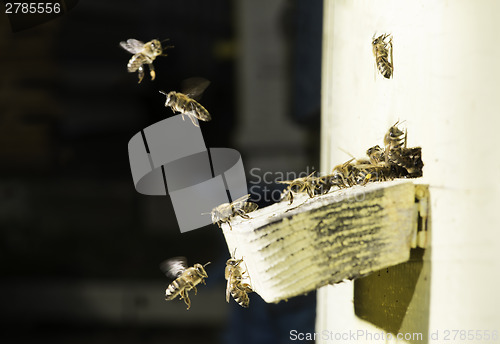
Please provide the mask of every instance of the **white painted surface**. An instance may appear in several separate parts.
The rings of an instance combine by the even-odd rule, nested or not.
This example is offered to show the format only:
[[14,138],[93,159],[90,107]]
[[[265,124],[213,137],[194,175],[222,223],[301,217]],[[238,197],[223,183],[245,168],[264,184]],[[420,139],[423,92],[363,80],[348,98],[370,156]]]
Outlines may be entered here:
[[[429,333],[439,332],[440,338],[428,343],[443,343],[444,330],[500,330],[500,298],[498,292],[500,265],[500,226],[498,222],[500,206],[500,163],[497,140],[500,133],[500,1],[490,0],[420,1],[397,1],[325,0],[322,102],[322,168],[324,172],[349,158],[342,149],[360,158],[368,147],[383,143],[383,136],[388,128],[398,120],[405,121],[403,126],[408,128],[408,146],[422,146],[424,177],[419,181],[431,185],[432,223],[432,242]],[[317,331],[367,330],[373,332],[382,331],[355,317],[353,309],[352,282],[324,288],[318,294]],[[394,46],[394,78],[388,81],[375,71],[375,62],[371,49],[371,40],[374,33],[392,33]],[[474,338],[463,343],[486,342]],[[373,342],[360,339],[355,343]]]

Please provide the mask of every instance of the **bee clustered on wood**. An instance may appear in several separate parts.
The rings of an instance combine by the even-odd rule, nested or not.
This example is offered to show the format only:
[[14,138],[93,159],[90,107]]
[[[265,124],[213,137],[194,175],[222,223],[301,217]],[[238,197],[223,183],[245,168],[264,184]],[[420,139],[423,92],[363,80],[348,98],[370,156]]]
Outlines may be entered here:
[[291,205],[293,202],[293,195],[299,193],[307,193],[311,199],[317,195],[327,194],[334,186],[338,189],[348,188],[357,185],[365,185],[372,182],[393,180],[399,178],[417,178],[423,175],[422,169],[424,165],[421,156],[421,147],[407,147],[407,132],[399,129],[397,121],[388,131],[384,137],[384,149],[378,145],[371,147],[367,150],[367,158],[357,159],[351,159],[344,163],[334,167],[331,173],[321,176],[314,176],[314,172],[306,177],[296,179],[288,181],[281,181],[282,184],[288,184],[288,187],[283,191],[282,199],[288,199]]

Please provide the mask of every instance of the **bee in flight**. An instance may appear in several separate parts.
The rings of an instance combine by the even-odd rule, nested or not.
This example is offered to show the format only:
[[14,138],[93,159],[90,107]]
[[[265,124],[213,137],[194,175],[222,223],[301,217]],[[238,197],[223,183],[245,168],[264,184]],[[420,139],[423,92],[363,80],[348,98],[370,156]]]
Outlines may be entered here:
[[163,51],[168,48],[172,48],[173,46],[162,47],[160,40],[154,39],[146,43],[144,43],[135,39],[129,39],[126,41],[121,41],[120,46],[124,49],[133,54],[127,65],[128,72],[132,73],[138,71],[139,83],[143,80],[144,74],[144,65],[148,65],[150,72],[151,80],[154,80],[156,75],[154,69],[153,62],[157,56],[168,56]]
[[244,278],[244,274],[247,272],[243,270],[241,265],[243,262],[243,258],[239,259],[235,259],[234,253],[231,258],[227,260],[226,264],[225,273],[225,279],[227,280],[226,293],[226,300],[229,304],[230,294],[237,303],[241,306],[245,308],[249,308],[249,298],[247,294],[253,291],[250,285],[242,282]]
[[196,286],[201,283],[205,284],[204,278],[209,278],[204,268],[209,262],[203,265],[197,263],[192,267],[187,268],[187,261],[185,257],[175,257],[164,261],[160,265],[160,269],[170,278],[175,280],[169,285],[165,291],[165,300],[169,301],[174,299],[180,295],[180,299],[183,299],[187,306],[187,310],[189,310],[191,303],[188,294],[189,290],[194,290],[196,296],[197,291]]
[[[392,50],[393,52],[392,37],[390,34],[382,34],[376,38],[373,35],[372,42],[372,46],[373,54],[376,60],[376,65],[379,71],[384,77],[388,79],[392,77],[393,73],[393,57]],[[388,41],[385,40],[388,38]]]
[[209,85],[211,82],[203,78],[190,78],[183,81],[183,92],[172,91],[168,93],[161,91],[159,92],[166,96],[165,107],[170,107],[172,111],[181,113],[184,121],[184,115],[189,117],[194,125],[198,127],[197,119],[204,121],[210,121],[211,117],[209,113],[197,100]]
[[230,229],[232,229],[230,221],[232,217],[240,216],[245,219],[250,219],[250,217],[246,214],[257,209],[258,205],[252,202],[247,201],[250,195],[248,194],[244,196],[237,199],[231,203],[224,203],[212,209],[211,213],[212,221],[213,223],[218,225],[220,229],[222,223],[228,223]]

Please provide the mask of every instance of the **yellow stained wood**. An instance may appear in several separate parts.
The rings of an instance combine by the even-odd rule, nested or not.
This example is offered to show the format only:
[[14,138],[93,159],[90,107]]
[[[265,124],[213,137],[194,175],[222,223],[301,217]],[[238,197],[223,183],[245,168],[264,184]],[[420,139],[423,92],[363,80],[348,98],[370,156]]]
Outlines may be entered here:
[[[223,230],[230,252],[236,251],[236,256],[244,258],[253,289],[267,302],[276,302],[309,292],[322,286],[356,278],[377,270],[404,262],[409,259],[410,248],[417,243],[417,231],[423,228],[419,219],[422,201],[416,203],[416,199],[424,199],[428,196],[425,186],[405,181],[392,181],[334,191],[311,199],[306,195],[297,195],[292,206],[284,201],[250,213],[250,220],[238,218],[232,221],[232,231],[227,225],[223,225]],[[424,196],[416,198],[417,190],[424,190],[418,192]]]

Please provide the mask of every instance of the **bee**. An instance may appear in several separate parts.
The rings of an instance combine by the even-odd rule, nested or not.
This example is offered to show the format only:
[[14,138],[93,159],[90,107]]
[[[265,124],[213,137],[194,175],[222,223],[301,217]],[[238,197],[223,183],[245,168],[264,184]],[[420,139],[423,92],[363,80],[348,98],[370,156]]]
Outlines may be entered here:
[[306,192],[310,198],[313,198],[315,194],[315,190],[316,186],[315,182],[316,178],[311,176],[316,172],[312,172],[311,174],[306,177],[297,178],[293,180],[282,181],[278,181],[278,183],[283,184],[288,184],[288,187],[284,191],[282,195],[282,199],[286,198],[289,200],[289,204],[293,204],[293,193],[302,193]]
[[[392,77],[393,73],[393,56],[392,52],[393,48],[392,43],[392,36],[389,34],[384,34],[375,38],[375,35],[373,36],[372,41],[372,46],[373,54],[376,60],[376,64],[379,71],[384,77],[388,79]],[[390,40],[386,41],[387,37]]]
[[384,149],[377,145],[368,149],[366,153],[369,158],[370,162],[374,165],[376,165],[381,162],[386,160],[385,159],[385,155]]
[[188,295],[189,290],[194,290],[195,296],[197,292],[196,285],[201,283],[205,284],[204,278],[209,278],[204,268],[209,262],[203,265],[197,263],[192,267],[187,268],[187,261],[185,257],[176,257],[164,261],[160,265],[160,269],[170,278],[175,280],[169,285],[165,291],[165,300],[169,301],[174,299],[180,295],[180,299],[184,299],[184,301],[187,306],[187,310],[190,310],[191,302]]
[[250,219],[250,217],[246,214],[257,209],[258,205],[252,202],[247,201],[250,195],[248,194],[244,196],[237,199],[231,203],[224,203],[212,209],[211,213],[212,221],[213,223],[218,225],[220,229],[222,223],[227,223],[232,231],[232,227],[230,221],[232,217],[240,216],[245,219]]
[[384,138],[385,149],[386,157],[387,158],[389,152],[394,149],[402,148],[402,147],[406,148],[407,142],[407,130],[404,132],[397,127],[399,120],[394,125],[390,127]]
[[365,185],[369,182],[384,181],[388,180],[393,179],[395,175],[393,171],[389,165],[382,161],[383,162],[373,163],[360,164],[356,166],[358,172],[356,176],[356,182],[361,185]]
[[335,166],[330,174],[319,178],[316,185],[320,185],[325,189],[334,186],[341,188],[347,188],[356,185],[365,185],[370,182],[393,180],[397,178],[416,178],[422,176],[423,163],[421,157],[421,147],[417,147],[407,148],[407,130],[403,131],[398,128],[399,121],[389,128],[384,138],[385,149],[377,145],[370,148],[366,151],[367,158],[355,159],[353,158],[342,164]]
[[331,175],[323,175],[325,176],[321,176],[314,178],[312,183],[314,186],[314,194],[317,195],[322,195],[328,193],[331,188],[334,184],[332,181]]
[[352,158],[344,163],[336,166],[332,170],[331,179],[333,185],[339,188],[347,188],[352,186],[356,184],[355,178],[356,170],[352,162],[356,159]]
[[423,166],[421,155],[421,147],[415,147],[409,148],[404,147],[404,148],[392,149],[389,155],[389,160],[394,168],[392,169],[398,170],[399,177],[414,178],[421,177],[423,174],[422,170]]
[[249,308],[249,298],[247,294],[253,291],[250,285],[246,283],[242,283],[246,271],[243,271],[241,265],[243,262],[243,258],[239,259],[234,259],[234,253],[231,258],[227,260],[226,264],[225,273],[225,279],[227,280],[226,293],[226,300],[229,304],[230,294],[237,303],[241,306],[245,308]]
[[130,59],[127,65],[128,72],[132,73],[138,71],[139,83],[143,80],[144,74],[144,69],[143,65],[148,65],[150,72],[151,80],[154,80],[156,76],[153,63],[157,56],[168,56],[163,51],[168,48],[172,48],[173,46],[162,47],[160,40],[154,39],[146,43],[144,43],[135,39],[129,39],[126,41],[121,41],[120,44],[121,47],[134,55]]
[[209,85],[211,81],[201,78],[191,78],[184,81],[183,93],[172,91],[168,93],[161,91],[159,92],[166,96],[165,107],[170,107],[172,111],[181,113],[184,121],[184,115],[189,117],[194,125],[198,127],[197,119],[205,121],[210,121],[211,117],[209,113],[197,100]]

